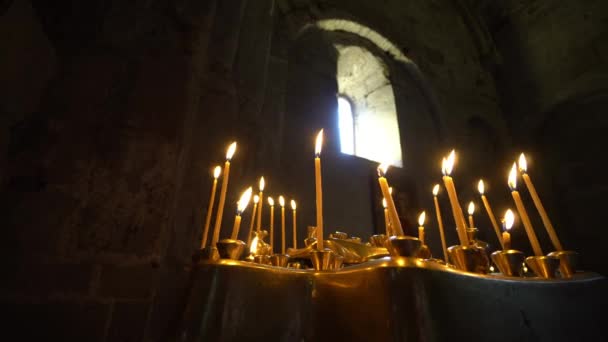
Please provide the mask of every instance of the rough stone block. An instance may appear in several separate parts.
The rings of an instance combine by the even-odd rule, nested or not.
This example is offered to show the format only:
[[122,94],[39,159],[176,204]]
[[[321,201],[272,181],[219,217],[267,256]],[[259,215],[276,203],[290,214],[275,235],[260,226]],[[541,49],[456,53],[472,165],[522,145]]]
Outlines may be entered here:
[[147,299],[151,297],[157,285],[158,279],[158,270],[153,268],[148,264],[143,265],[127,266],[105,266],[101,273],[99,292],[100,296],[115,298],[140,299]]
[[133,342],[142,341],[144,338],[150,303],[143,301],[136,301],[134,302],[115,302],[113,310],[112,319],[106,340],[107,341]]

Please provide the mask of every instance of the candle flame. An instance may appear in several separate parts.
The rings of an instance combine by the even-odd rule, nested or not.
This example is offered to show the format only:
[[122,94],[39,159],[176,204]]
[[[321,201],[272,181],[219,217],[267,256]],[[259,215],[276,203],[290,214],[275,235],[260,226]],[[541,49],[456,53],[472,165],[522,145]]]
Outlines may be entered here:
[[468,213],[469,215],[473,215],[475,211],[475,205],[473,201],[471,201],[468,206]]
[[517,178],[517,166],[515,162],[514,162],[512,166],[511,170],[508,177],[508,184],[510,188],[512,191],[516,190]]
[[452,150],[447,158],[444,158],[442,162],[442,171],[445,176],[449,176],[452,172],[455,161],[455,150]]
[[270,206],[274,206],[275,202],[274,204],[274,199],[272,197],[268,197],[268,202]]
[[259,197],[258,195],[254,195],[253,200],[254,204],[257,204],[258,203],[260,198]]
[[480,179],[478,185],[478,190],[480,194],[480,195],[484,195],[485,190],[485,186],[483,181],[484,180]]
[[252,191],[252,187],[249,187],[241,196],[238,202],[237,203],[237,210],[239,215],[245,210],[251,199]]
[[389,187],[389,194],[391,194],[392,196],[393,191],[393,187]]
[[387,163],[381,163],[378,167],[377,169],[379,177],[384,177],[386,174],[390,165]]
[[213,173],[213,177],[216,179],[220,176],[222,168],[220,166],[216,166],[214,169]]
[[321,129],[318,133],[316,138],[315,149],[315,156],[318,157],[320,156],[323,142],[323,129]]
[[229,147],[228,147],[226,155],[226,160],[229,161],[231,160],[236,150],[237,144],[235,140]]
[[383,198],[382,201],[382,205],[385,210],[387,207],[387,202],[385,198]]
[[250,247],[250,252],[253,256],[254,255],[257,253],[258,244],[258,240],[259,240],[257,235],[254,235],[256,236],[252,239]]
[[524,153],[521,153],[519,157],[518,164],[519,170],[522,172],[527,172],[527,161],[525,156]]
[[265,181],[263,175],[260,179],[259,184],[259,191],[263,191],[265,187]]
[[285,205],[285,200],[283,196],[281,196],[283,195],[279,196],[279,203],[281,207],[284,207]]
[[426,216],[425,211],[421,211],[423,212],[419,215],[418,220],[418,222],[419,226],[423,226],[424,225]]
[[510,230],[512,228],[515,219],[513,211],[510,209],[508,209],[505,214],[503,221],[504,221],[504,227],[506,230]]
[[437,196],[439,191],[440,186],[438,185],[440,184],[435,184],[435,186],[433,188],[432,192],[434,196]]
[[294,210],[295,212],[296,208],[296,204],[295,200],[292,199],[291,202],[291,206],[292,210]]

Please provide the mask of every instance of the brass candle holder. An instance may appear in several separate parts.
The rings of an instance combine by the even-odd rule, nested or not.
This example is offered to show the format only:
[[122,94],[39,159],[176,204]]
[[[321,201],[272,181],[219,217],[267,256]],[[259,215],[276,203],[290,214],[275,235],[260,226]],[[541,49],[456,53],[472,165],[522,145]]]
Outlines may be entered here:
[[253,262],[258,264],[269,265],[271,264],[270,259],[271,258],[267,255],[256,255],[254,256],[253,257]]
[[521,277],[523,276],[523,264],[525,257],[524,253],[517,250],[510,249],[506,250],[500,250],[492,253],[491,257],[494,263],[498,268],[501,273],[506,276]]
[[336,254],[335,253],[333,260],[334,261],[332,266],[331,269],[336,270],[337,270],[341,269],[343,265],[344,257],[340,255]]
[[578,264],[579,254],[574,251],[555,251],[548,254],[549,257],[555,257],[559,258],[560,262],[559,269],[560,273],[563,278],[569,278],[573,276],[576,272]]
[[384,234],[375,234],[377,235],[372,235],[369,240],[370,244],[375,247],[386,247],[387,241],[388,241],[388,237]]
[[388,239],[387,248],[391,256],[412,257],[418,257],[418,254],[422,245],[421,241],[418,238],[409,236],[393,236]]
[[431,255],[430,249],[427,244],[422,244],[418,253],[417,257],[419,258],[426,259],[431,259],[432,257],[432,253]]
[[220,258],[225,259],[240,260],[245,250],[246,245],[244,241],[239,240],[227,239],[223,239],[217,242],[217,249],[219,253]]
[[451,261],[457,269],[464,271],[476,273],[487,274],[489,271],[489,260],[484,249],[475,245],[464,246],[460,245],[456,245],[448,248],[448,254]]
[[287,267],[287,265],[289,260],[289,256],[285,254],[272,254],[274,255],[270,255],[269,259],[272,266],[283,267]]
[[335,265],[335,255],[333,251],[328,249],[322,250],[315,250],[310,253],[310,257],[313,267],[317,271],[325,271],[333,269]]
[[539,277],[547,279],[554,278],[558,269],[560,265],[560,258],[553,256],[530,256],[525,259],[525,262],[532,271]]

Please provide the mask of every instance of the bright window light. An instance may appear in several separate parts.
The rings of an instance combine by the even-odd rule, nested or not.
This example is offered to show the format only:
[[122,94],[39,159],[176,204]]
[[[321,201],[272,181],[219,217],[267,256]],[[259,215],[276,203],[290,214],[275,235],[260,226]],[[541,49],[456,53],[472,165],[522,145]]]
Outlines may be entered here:
[[353,155],[355,154],[354,124],[354,120],[351,106],[350,102],[346,99],[342,97],[338,97],[338,121],[340,137],[340,144],[341,152],[346,154]]

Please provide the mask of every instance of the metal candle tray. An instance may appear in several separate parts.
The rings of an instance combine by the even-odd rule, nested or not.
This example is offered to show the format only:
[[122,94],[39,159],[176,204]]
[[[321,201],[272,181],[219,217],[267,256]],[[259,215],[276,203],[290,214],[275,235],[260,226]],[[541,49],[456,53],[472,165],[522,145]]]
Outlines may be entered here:
[[182,341],[448,341],[559,341],[608,340],[608,290],[608,279],[593,273],[579,273],[570,279],[516,278],[463,272],[421,259],[388,257],[330,272],[290,269],[230,260],[197,263],[192,270],[190,293],[183,315],[179,334]]

